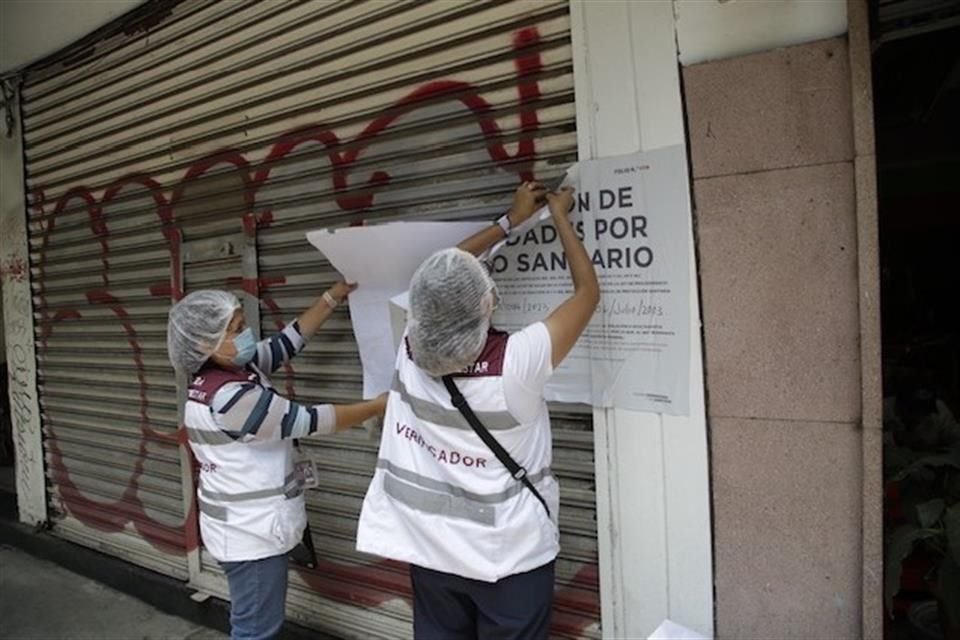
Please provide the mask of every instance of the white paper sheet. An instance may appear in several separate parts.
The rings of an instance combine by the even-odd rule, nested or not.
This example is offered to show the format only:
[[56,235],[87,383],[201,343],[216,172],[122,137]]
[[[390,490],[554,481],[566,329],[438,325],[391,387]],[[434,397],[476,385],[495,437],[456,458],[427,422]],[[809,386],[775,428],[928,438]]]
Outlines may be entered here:
[[406,291],[413,273],[423,260],[436,251],[454,246],[467,237],[489,226],[489,222],[400,222],[380,225],[342,228],[333,231],[326,229],[307,233],[307,240],[321,251],[348,282],[356,282],[359,286],[349,297],[352,324],[359,347],[363,373],[363,393],[365,398],[371,398],[389,389],[396,353],[395,342],[392,328],[390,299]]
[[409,305],[409,290],[390,298],[389,303],[394,352],[398,350],[405,330]]
[[659,627],[648,637],[648,640],[709,640],[706,636],[671,621],[668,619],[663,621]]
[[[601,303],[593,319],[547,385],[543,394],[549,400],[685,416],[689,399],[690,298],[689,191],[684,184],[686,160],[683,147],[678,145],[645,152],[581,162],[577,169],[577,204],[571,216],[595,267],[602,294]],[[563,248],[555,228],[548,221],[537,228],[516,235],[491,262],[501,301],[493,322],[498,329],[513,333],[543,318],[570,296],[574,288]]]

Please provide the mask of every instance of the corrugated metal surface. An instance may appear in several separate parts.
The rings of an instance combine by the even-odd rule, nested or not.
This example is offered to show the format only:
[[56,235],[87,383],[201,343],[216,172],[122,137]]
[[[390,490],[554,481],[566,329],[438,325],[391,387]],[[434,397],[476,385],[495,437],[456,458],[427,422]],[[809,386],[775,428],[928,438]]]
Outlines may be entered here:
[[[295,316],[336,278],[329,265],[304,241],[305,230],[363,220],[492,218],[502,212],[519,177],[551,178],[576,159],[576,140],[568,8],[566,2],[186,2],[164,8],[149,31],[131,27],[66,65],[49,65],[29,76],[23,93],[42,400],[56,532],[170,574],[183,577],[193,540],[185,531],[184,471],[177,445],[177,382],[165,358],[164,323],[170,297],[199,287],[228,287],[248,292],[248,313],[258,309],[264,334]],[[326,482],[309,496],[310,520],[322,566],[316,571],[294,571],[289,602],[291,615],[338,635],[399,637],[410,634],[409,583],[403,566],[358,554],[352,549],[359,506],[374,465],[376,444],[357,431],[310,444]],[[589,414],[580,407],[556,407],[554,412],[555,466],[562,485],[561,539],[555,631],[560,638],[599,636],[593,444]],[[273,377],[276,385],[307,401],[348,401],[360,396],[360,364],[346,309],[336,313],[291,367]],[[195,583],[225,593],[216,564],[203,557]]]

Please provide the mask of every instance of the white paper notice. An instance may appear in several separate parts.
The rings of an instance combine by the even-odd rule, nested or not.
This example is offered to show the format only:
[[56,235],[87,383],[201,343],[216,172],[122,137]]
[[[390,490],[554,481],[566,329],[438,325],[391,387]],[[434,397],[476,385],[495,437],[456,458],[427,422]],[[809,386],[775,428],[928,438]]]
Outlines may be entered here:
[[[594,319],[551,379],[545,391],[546,399],[685,416],[688,409],[689,353],[689,192],[683,148],[676,145],[643,153],[579,162],[576,207],[570,217],[596,268],[603,298]],[[546,317],[572,293],[573,287],[566,257],[553,224],[547,222],[525,232],[515,234],[491,261],[501,300],[493,322],[498,328],[512,333]]]
[[407,290],[412,275],[423,260],[438,250],[454,246],[470,235],[490,226],[489,222],[401,222],[372,226],[351,227],[334,230],[320,230],[307,233],[307,238],[349,282],[355,282],[360,286],[349,296],[352,324],[359,347],[363,373],[364,398],[372,398],[390,388],[396,353],[391,318],[391,299]]
[[709,640],[706,636],[669,620],[664,620],[661,624],[648,638],[648,640]]

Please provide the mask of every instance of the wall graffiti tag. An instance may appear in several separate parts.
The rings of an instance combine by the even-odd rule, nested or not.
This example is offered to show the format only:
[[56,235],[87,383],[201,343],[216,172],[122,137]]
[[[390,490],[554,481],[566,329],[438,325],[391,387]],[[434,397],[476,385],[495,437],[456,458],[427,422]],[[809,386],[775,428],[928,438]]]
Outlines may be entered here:
[[[10,409],[16,462],[15,476],[21,519],[35,524],[46,521],[46,512],[39,507],[44,503],[45,490],[42,472],[43,466],[39,416],[36,409],[38,405],[33,329],[29,320],[32,315],[27,263],[25,256],[26,246],[16,247],[6,256],[0,259],[0,278],[2,282],[5,323],[5,335]],[[3,225],[10,238],[15,238],[17,231],[23,232],[23,222]]]

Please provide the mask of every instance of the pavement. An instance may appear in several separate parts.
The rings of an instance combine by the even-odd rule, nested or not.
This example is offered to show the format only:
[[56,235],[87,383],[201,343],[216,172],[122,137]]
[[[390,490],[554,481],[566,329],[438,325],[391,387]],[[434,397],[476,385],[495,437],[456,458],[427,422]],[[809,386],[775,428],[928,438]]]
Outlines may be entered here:
[[228,635],[176,616],[167,614],[145,602],[66,569],[52,562],[38,558],[11,546],[0,543],[0,640],[225,640]]

